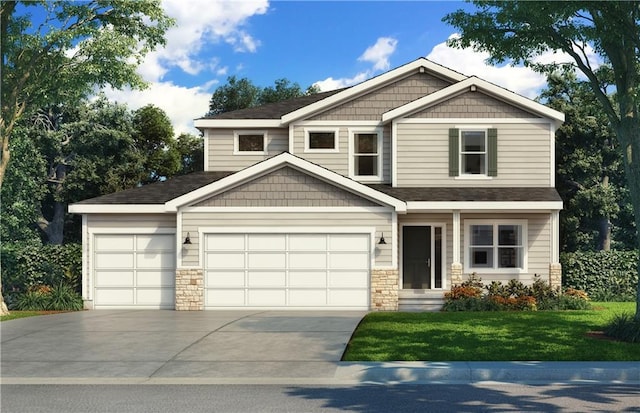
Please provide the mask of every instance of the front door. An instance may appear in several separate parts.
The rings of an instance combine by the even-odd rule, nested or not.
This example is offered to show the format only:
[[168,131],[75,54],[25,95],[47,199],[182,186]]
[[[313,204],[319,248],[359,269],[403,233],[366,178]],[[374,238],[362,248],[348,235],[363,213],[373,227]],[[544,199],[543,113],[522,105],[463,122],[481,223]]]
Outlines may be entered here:
[[403,289],[425,289],[442,288],[442,262],[443,244],[442,242],[443,228],[439,226],[409,226],[407,225],[402,227],[402,269]]

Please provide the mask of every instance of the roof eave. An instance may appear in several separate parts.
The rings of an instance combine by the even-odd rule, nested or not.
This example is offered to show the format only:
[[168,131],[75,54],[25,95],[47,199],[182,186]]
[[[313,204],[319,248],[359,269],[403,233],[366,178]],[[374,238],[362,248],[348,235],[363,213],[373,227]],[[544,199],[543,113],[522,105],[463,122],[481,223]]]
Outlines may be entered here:
[[166,209],[164,204],[83,204],[80,203],[76,204],[70,204],[68,213],[79,214],[98,214],[102,213],[117,214],[149,214],[168,213],[172,212]]

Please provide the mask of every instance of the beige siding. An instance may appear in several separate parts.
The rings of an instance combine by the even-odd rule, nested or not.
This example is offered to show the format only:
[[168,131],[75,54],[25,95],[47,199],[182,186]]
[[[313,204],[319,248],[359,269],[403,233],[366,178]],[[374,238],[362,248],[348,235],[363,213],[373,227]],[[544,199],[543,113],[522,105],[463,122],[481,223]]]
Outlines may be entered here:
[[286,206],[290,207],[297,206],[319,207],[336,206],[344,207],[357,206],[380,206],[374,202],[325,182],[290,167],[285,167],[196,204],[196,206],[251,206],[255,207],[274,206]]
[[[259,129],[266,130],[268,135],[267,144],[267,154],[263,155],[234,155],[234,131],[238,131],[238,129],[210,129],[208,132],[208,170],[213,171],[238,171],[259,162],[288,150],[289,139],[288,136],[288,129]],[[249,128],[246,130],[257,130]]]
[[176,228],[176,214],[88,214],[87,223],[88,229],[94,230],[97,228],[124,228]]
[[[199,260],[200,241],[198,233],[198,229],[202,227],[227,227],[231,228],[254,227],[272,227],[276,228],[297,227],[376,227],[376,239],[380,238],[382,231],[386,234],[391,234],[392,217],[390,212],[358,212],[350,213],[346,212],[326,213],[280,212],[258,212],[252,213],[226,212],[203,212],[191,211],[182,214],[182,224],[183,238],[189,231],[192,244],[183,249],[183,266],[200,266]],[[392,266],[390,236],[386,235],[389,239],[386,245],[376,245],[375,256],[375,263],[377,267],[388,267]]]
[[514,106],[479,92],[467,92],[419,112],[411,116],[413,118],[536,118],[539,117]]
[[[491,219],[508,221],[526,219],[528,232],[528,250],[527,254],[528,264],[527,272],[518,274],[509,274],[481,273],[479,275],[485,283],[489,283],[494,280],[504,282],[512,279],[516,279],[526,284],[532,283],[536,274],[542,277],[543,280],[548,281],[549,271],[549,265],[551,261],[551,224],[550,214],[461,214],[461,230],[463,233],[461,237],[461,260],[464,261],[465,253],[465,220],[480,220]],[[464,274],[463,280],[467,279],[469,274]]]
[[[338,146],[340,151],[336,152],[324,153],[305,152],[305,127],[310,127],[317,128],[317,126],[301,125],[294,125],[294,155],[319,165],[332,171],[344,176],[349,176],[349,127],[341,126],[332,126],[322,125],[329,130],[338,129],[339,133]],[[391,130],[389,125],[383,126],[383,143],[382,147],[383,165],[382,182],[391,183]],[[368,127],[354,126],[353,129],[362,129]]]
[[449,86],[451,83],[433,76],[427,73],[416,73],[408,77],[399,80],[366,95],[362,96],[326,111],[312,118],[312,120],[380,120],[382,114],[390,110]]
[[450,177],[448,167],[448,130],[457,126],[452,124],[403,123],[397,124],[397,186],[413,187],[426,186],[451,187],[476,187],[480,186],[503,187],[541,187],[550,186],[551,172],[551,150],[549,125],[536,123],[510,124],[495,122],[490,126],[498,129],[498,176],[491,179],[469,179]]

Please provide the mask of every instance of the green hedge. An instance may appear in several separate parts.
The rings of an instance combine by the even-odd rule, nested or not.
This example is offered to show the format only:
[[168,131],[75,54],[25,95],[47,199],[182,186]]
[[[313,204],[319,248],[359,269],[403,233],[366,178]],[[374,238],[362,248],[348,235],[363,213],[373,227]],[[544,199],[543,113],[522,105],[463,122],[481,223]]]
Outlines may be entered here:
[[638,251],[598,251],[562,253],[560,257],[563,273],[563,286],[567,288],[573,288],[586,291],[592,301],[635,301],[638,278],[637,266],[638,260]]
[[62,284],[69,287],[77,293],[81,293],[82,255],[81,244],[49,245],[43,245],[38,241],[21,241],[10,243],[2,244],[0,251],[2,286],[5,300],[10,307],[23,294],[39,286],[55,287]]

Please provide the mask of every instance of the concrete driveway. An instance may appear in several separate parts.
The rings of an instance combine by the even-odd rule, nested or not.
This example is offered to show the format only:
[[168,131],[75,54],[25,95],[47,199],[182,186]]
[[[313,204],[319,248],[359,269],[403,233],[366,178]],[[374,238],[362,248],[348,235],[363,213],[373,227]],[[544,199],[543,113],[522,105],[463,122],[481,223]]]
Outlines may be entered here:
[[215,311],[191,312],[130,310],[132,311],[89,311],[51,315],[0,322],[1,344],[1,374],[3,382],[15,382],[21,379],[112,379],[143,379],[209,378],[213,379],[282,378],[294,379],[333,377],[349,339],[365,312],[310,311],[300,312],[286,311]]

